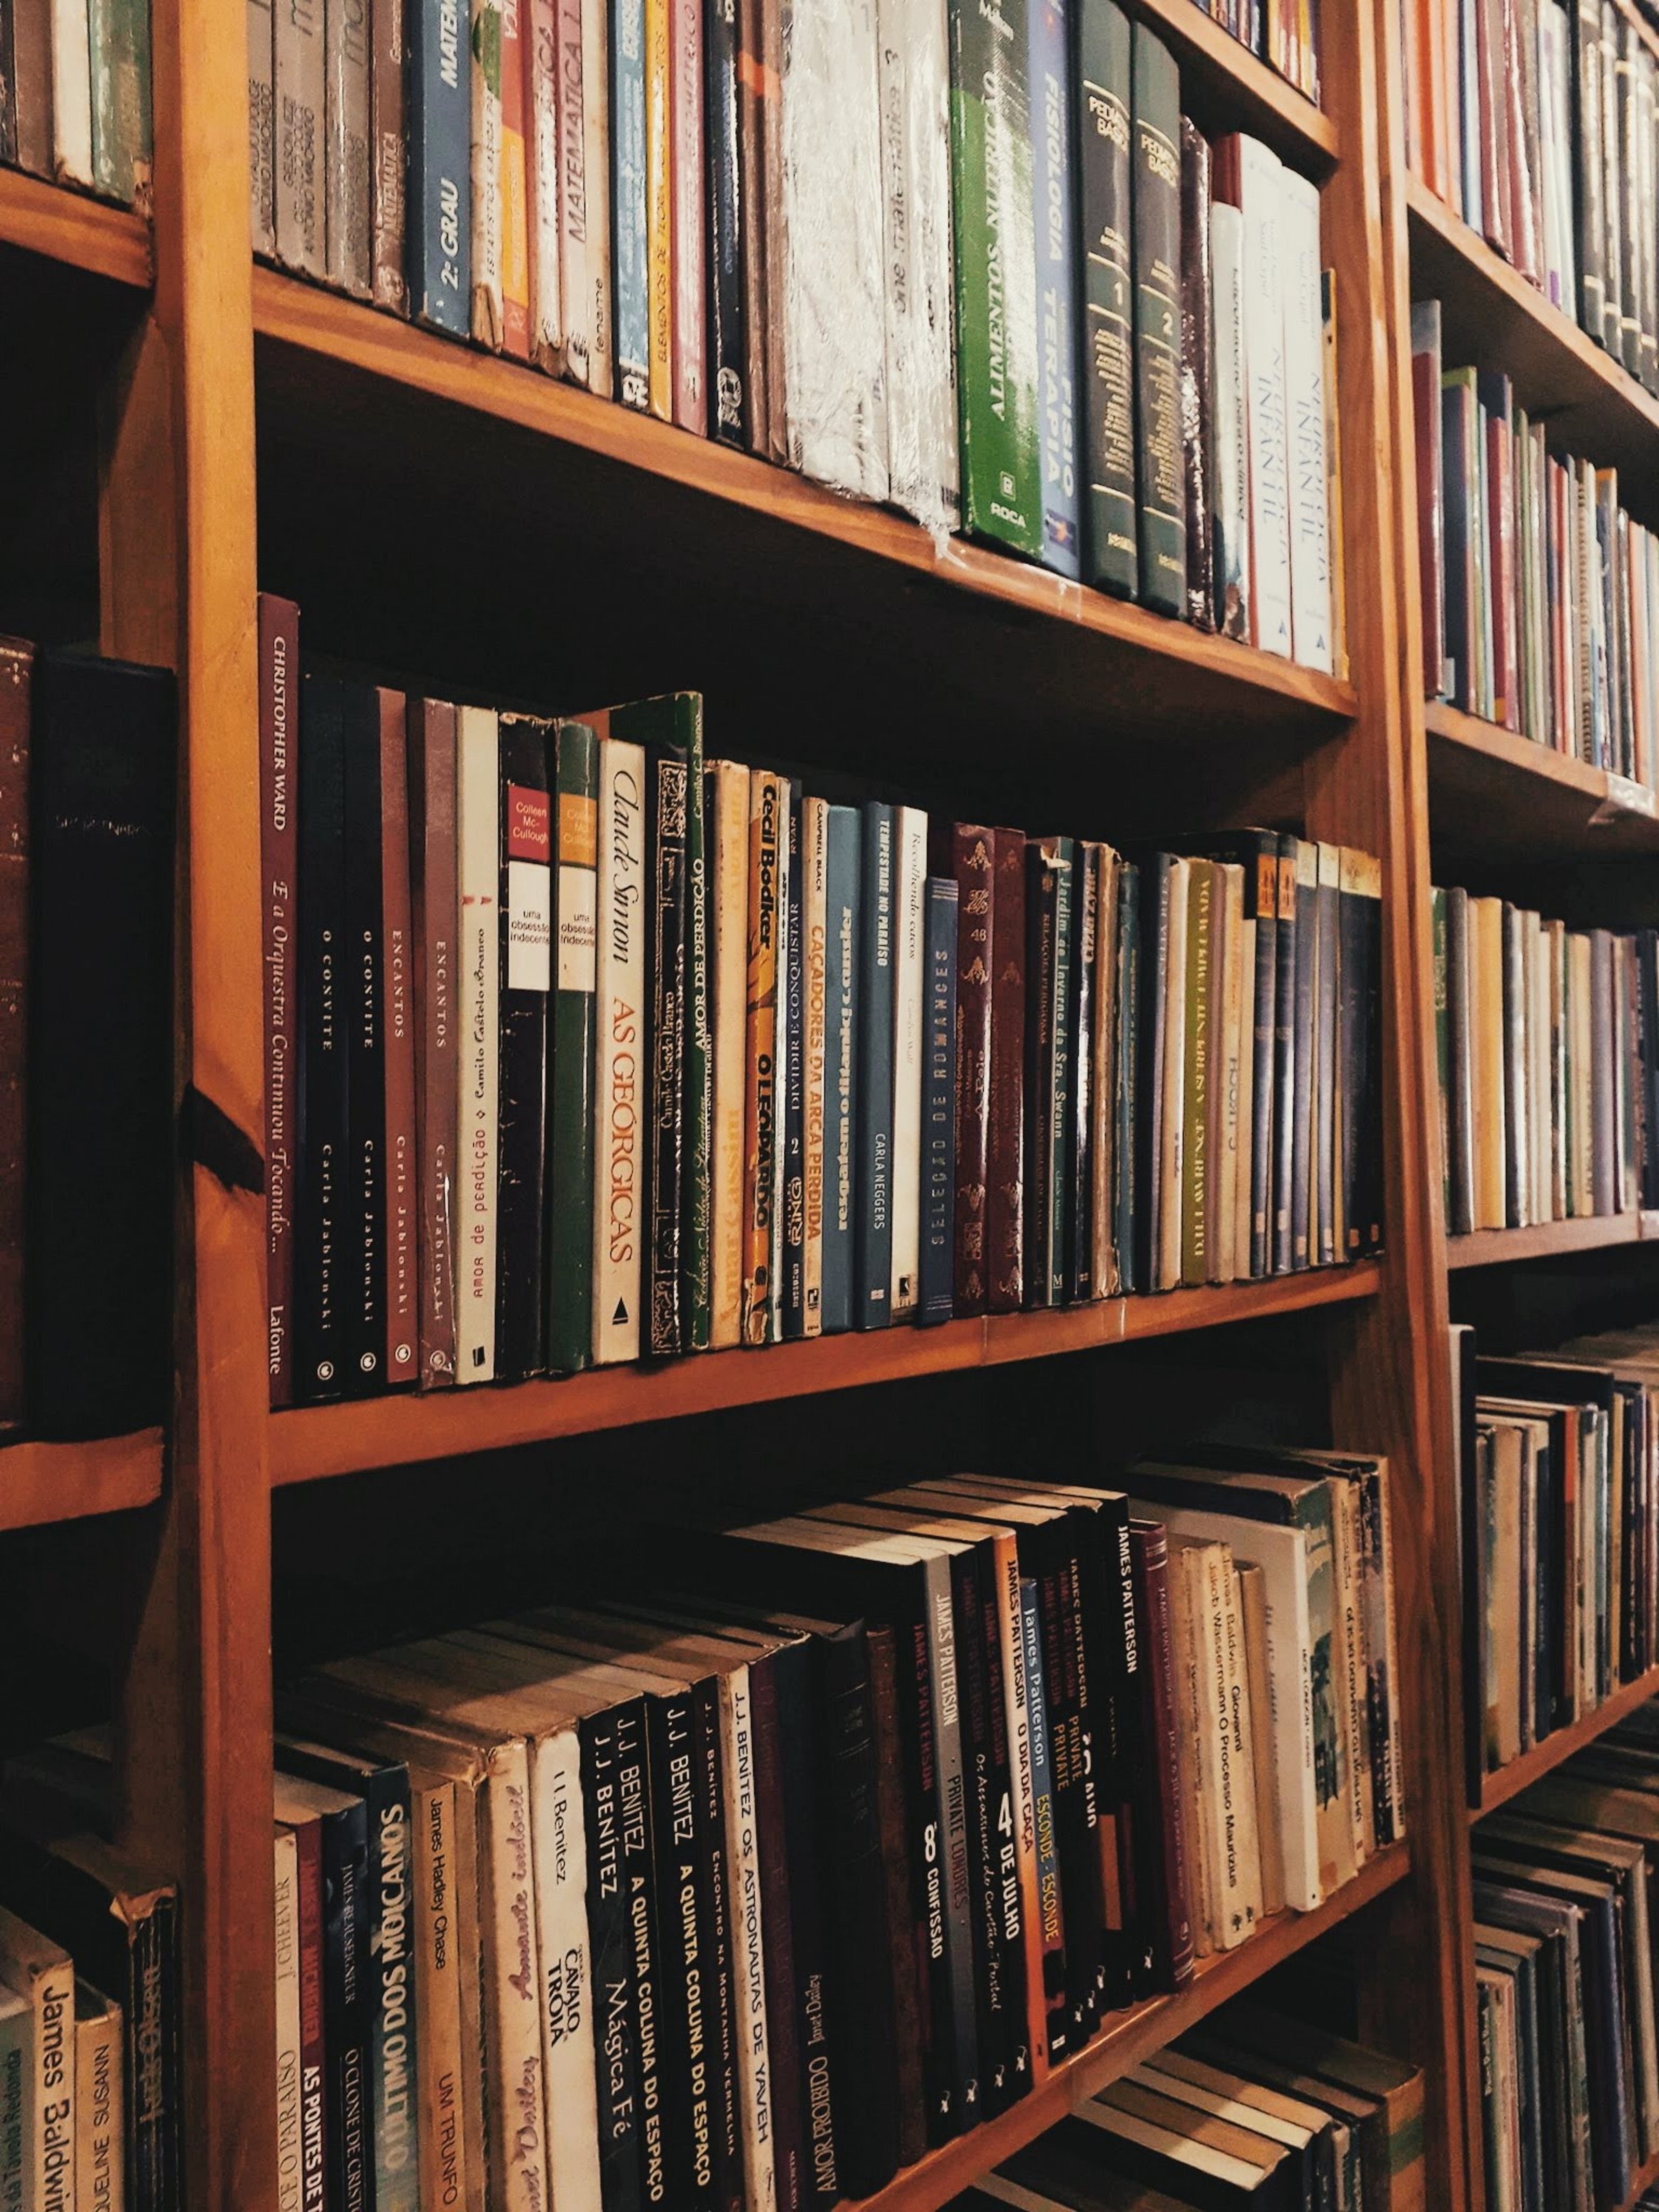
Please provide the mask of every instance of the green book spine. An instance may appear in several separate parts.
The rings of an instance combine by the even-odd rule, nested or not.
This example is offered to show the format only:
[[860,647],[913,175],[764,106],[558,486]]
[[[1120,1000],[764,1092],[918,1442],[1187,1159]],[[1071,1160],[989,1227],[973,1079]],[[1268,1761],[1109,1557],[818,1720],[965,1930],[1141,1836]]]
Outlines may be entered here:
[[1139,581],[1134,419],[1134,359],[1131,264],[1131,33],[1128,19],[1113,0],[1084,0],[1079,12],[1078,99],[1084,300],[1082,416],[1086,495],[1083,522],[1085,581],[1123,598],[1133,598]]
[[683,1301],[687,1349],[708,1350],[712,1337],[713,1261],[712,1176],[713,1066],[709,958],[710,951],[709,898],[702,696],[688,695],[688,710],[683,718],[683,738],[688,762],[686,843],[687,876],[685,988],[684,1224],[683,1236]]
[[598,739],[591,726],[567,720],[557,725],[555,834],[555,989],[546,1198],[547,1240],[548,1362],[555,1373],[586,1369],[592,1358],[594,1036],[596,975]]
[[1177,67],[1169,50],[1142,25],[1136,24],[1133,41],[1133,135],[1132,167],[1133,212],[1136,391],[1140,599],[1146,605],[1174,617],[1184,612],[1186,581],[1184,449],[1181,434],[1178,386],[1182,331],[1180,291],[1180,89]]
[[1182,1282],[1189,1285],[1205,1284],[1208,1261],[1210,1164],[1208,1152],[1212,1015],[1212,959],[1216,868],[1212,863],[1196,859],[1189,863],[1186,984],[1185,1060],[1183,1104],[1185,1125],[1182,1158]]
[[950,0],[951,155],[955,240],[963,516],[968,531],[1031,559],[1041,557],[1043,538],[1038,409],[1038,364],[1028,0]]
[[89,0],[88,30],[92,84],[93,173],[94,187],[99,192],[149,212],[152,163],[149,13],[149,0]]

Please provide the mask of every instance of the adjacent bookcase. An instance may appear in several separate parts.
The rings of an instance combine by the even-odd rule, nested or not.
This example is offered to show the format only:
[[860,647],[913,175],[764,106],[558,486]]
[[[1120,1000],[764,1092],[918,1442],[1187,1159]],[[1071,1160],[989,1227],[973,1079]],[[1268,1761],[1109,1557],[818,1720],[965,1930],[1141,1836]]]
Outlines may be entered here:
[[[909,1390],[994,1389],[1007,1371],[1041,1360],[1046,1392],[1109,1406],[1110,1365],[1146,1339],[1191,1334],[1195,1366],[1240,1330],[1297,1329],[1335,1437],[1389,1452],[1394,1476],[1409,1836],[1316,1915],[1281,1917],[1173,1997],[1124,2014],[1019,2107],[898,2177],[882,2212],[927,2212],[1110,2076],[1340,1922],[1363,1911],[1357,1998],[1366,2031],[1425,2067],[1431,2203],[1482,2212],[1448,1329],[1452,1267],[1498,1268],[1659,1236],[1650,1217],[1502,1234],[1449,1249],[1442,1204],[1428,890],[1448,855],[1485,872],[1559,870],[1564,896],[1605,895],[1621,920],[1659,919],[1652,798],[1420,700],[1408,309],[1414,290],[1455,299],[1541,407],[1559,406],[1602,459],[1650,472],[1659,462],[1659,409],[1437,205],[1406,170],[1397,0],[1322,0],[1326,108],[1315,110],[1187,0],[1139,0],[1175,46],[1201,119],[1255,131],[1323,185],[1324,255],[1336,270],[1350,680],[1337,683],[828,495],[797,478],[253,265],[248,251],[245,25],[221,0],[171,0],[154,11],[155,225],[0,172],[0,298],[6,320],[0,448],[23,495],[0,559],[0,622],[29,635],[100,635],[104,650],[176,668],[183,709],[176,1375],[169,1431],[94,1446],[0,1448],[0,1530],[30,1552],[24,1620],[61,1638],[82,1616],[82,1562],[94,1549],[111,1596],[94,1644],[113,1680],[124,1822],[133,1845],[179,1875],[185,1927],[189,2202],[275,2212],[270,1761],[273,1522],[300,1489],[343,1582],[414,1494],[455,1518],[478,1510],[460,1455],[511,1453],[518,1478],[556,1491],[569,1438],[628,1427],[646,1457],[672,1455],[675,1424],[736,1409],[781,1462],[819,1393],[868,1393],[881,1415]],[[1118,835],[1273,820],[1381,854],[1384,874],[1386,1253],[1347,1270],[527,1385],[267,1414],[264,1361],[255,597],[261,582],[302,599],[309,643],[365,651],[434,683],[526,690],[575,655],[600,696],[697,683],[726,734],[779,726],[813,759],[889,773],[948,757],[961,805],[1033,825],[1051,800]],[[5,1734],[23,1740],[52,1708],[14,1679]]]

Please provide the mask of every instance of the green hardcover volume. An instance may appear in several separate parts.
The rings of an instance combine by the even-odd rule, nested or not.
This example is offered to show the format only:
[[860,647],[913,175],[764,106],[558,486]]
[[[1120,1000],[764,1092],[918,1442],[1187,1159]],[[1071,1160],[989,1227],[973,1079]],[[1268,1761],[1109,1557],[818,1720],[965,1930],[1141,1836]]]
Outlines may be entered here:
[[1036,267],[1030,104],[1030,76],[1028,0],[950,0],[951,157],[955,238],[962,511],[967,531],[1035,560],[1044,549],[1039,425]]
[[1084,520],[1085,580],[1121,597],[1134,598],[1139,584],[1131,230],[1131,27],[1115,0],[1084,0],[1079,12],[1078,100],[1083,256],[1083,424],[1086,495]]
[[1182,344],[1180,178],[1180,89],[1177,66],[1167,48],[1140,23],[1133,29],[1133,175],[1140,599],[1144,604],[1174,617],[1184,613],[1186,584],[1185,465],[1180,420],[1178,377]]
[[555,963],[546,1184],[548,1363],[553,1372],[574,1372],[592,1364],[594,1037],[596,969],[598,740],[591,726],[565,720],[557,725],[555,832]]
[[1206,1280],[1209,1249],[1209,1190],[1211,1167],[1208,1153],[1212,1016],[1218,998],[1211,982],[1217,866],[1205,860],[1189,861],[1186,978],[1185,1070],[1183,1106],[1185,1126],[1182,1160],[1181,1279],[1183,1284],[1201,1285]]

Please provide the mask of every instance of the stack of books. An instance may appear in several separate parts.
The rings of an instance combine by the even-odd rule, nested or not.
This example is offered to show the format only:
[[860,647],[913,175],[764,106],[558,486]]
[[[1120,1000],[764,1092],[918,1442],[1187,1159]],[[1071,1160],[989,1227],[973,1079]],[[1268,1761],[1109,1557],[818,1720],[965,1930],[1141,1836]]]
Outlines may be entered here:
[[1128,1478],[1148,1504],[1093,1486],[958,1475],[722,1534],[683,1528],[641,1536],[626,1580],[573,1602],[325,1665],[278,1691],[279,2133],[345,2186],[366,2172],[511,2204],[653,2201],[756,2208],[865,2197],[924,2152],[1010,2107],[1121,2007],[1187,1983],[1200,1954],[1242,1943],[1267,1911],[1316,1906],[1401,1829],[1384,1468],[1375,1457],[1239,1452],[1208,1470],[1145,1467]]
[[1453,1233],[1626,1212],[1653,1200],[1659,1183],[1656,1080],[1659,1069],[1659,938],[1654,931],[1574,930],[1495,896],[1477,896],[1456,888],[1433,892],[1437,1038],[1441,1079],[1447,1224]]
[[1381,871],[1368,856],[1285,833],[1248,831],[1128,857],[1097,841],[946,822],[884,799],[830,804],[787,773],[706,757],[701,698],[687,692],[550,722],[301,673],[295,610],[262,601],[270,1386],[277,1405],[393,1387],[508,1380],[610,1363],[1284,1273],[1372,1253],[1381,1242],[1377,1111]]
[[1183,2212],[1189,2207],[1284,2207],[1286,2212],[1317,2212],[1334,2203],[1355,2212],[1405,2212],[1423,2202],[1422,2076],[1416,2069],[1255,2003],[1241,2001],[1141,2063],[957,2198],[952,2212]]
[[1413,342],[1425,693],[1577,758],[1652,787],[1656,780],[1656,685],[1659,681],[1659,536],[1632,520],[1622,504],[1617,471],[1548,450],[1545,424],[1516,404],[1509,378],[1498,371],[1443,368],[1439,301],[1413,306]]
[[[1333,674],[1344,674],[1333,291],[1322,264],[1318,188],[1245,135],[1207,138],[1183,113],[1177,64],[1155,33],[1109,0],[1007,0],[990,15],[971,0],[863,0],[783,21],[781,0],[704,9],[701,0],[474,0],[471,12],[389,2],[356,39],[306,8],[249,14],[253,246],[285,267],[674,423],[786,464],[838,490],[899,508],[939,533],[954,527],[1090,585]],[[1309,90],[1317,76],[1310,1],[1215,9]]]
[[[0,161],[41,177],[149,211],[151,192],[150,23],[148,0],[16,0],[0,26]],[[250,10],[262,9],[269,36],[270,0],[250,0]]]
[[1659,2051],[1656,2044],[1650,1891],[1659,1847],[1659,1711],[1648,1705],[1473,1832],[1474,1930],[1486,2179],[1489,2203],[1573,2207],[1627,2204],[1638,2174],[1659,2153]]

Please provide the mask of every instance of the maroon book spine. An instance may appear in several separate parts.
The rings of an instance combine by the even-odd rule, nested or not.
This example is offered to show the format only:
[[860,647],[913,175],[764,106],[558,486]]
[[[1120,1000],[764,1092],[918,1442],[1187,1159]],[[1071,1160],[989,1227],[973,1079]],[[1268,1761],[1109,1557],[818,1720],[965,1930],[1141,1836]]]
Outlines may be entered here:
[[26,1166],[26,1060],[28,935],[28,744],[32,646],[0,638],[0,1426],[17,1421],[23,1413],[24,1197]]
[[454,1382],[455,1321],[453,1299],[453,1192],[458,1097],[455,979],[457,878],[455,774],[456,710],[447,702],[410,700],[408,714],[410,834],[416,1067],[419,1289],[418,1335],[421,1388],[439,1388]]
[[1024,1304],[1024,1188],[1025,1038],[1025,836],[1018,830],[1000,829],[994,832],[994,904],[995,926],[992,948],[989,1129],[987,1189],[988,1305],[990,1312],[1018,1311]]
[[407,702],[401,692],[383,689],[379,692],[380,743],[385,1065],[386,1341],[385,1379],[388,1387],[413,1385],[418,1376],[419,1266],[416,1046],[407,769]]
[[705,224],[708,180],[705,160],[702,0],[671,0],[670,62],[671,203],[675,296],[673,308],[674,422],[701,436],[708,434],[708,388]]
[[373,0],[370,98],[373,155],[372,192],[372,293],[376,304],[400,314],[408,314],[405,249],[407,152],[406,148],[406,53],[404,33],[404,0]]
[[18,167],[33,174],[50,179],[54,174],[52,27],[52,0],[15,0],[13,13],[13,92],[15,122],[15,157]]
[[990,1133],[992,1058],[992,958],[994,898],[994,832],[983,827],[956,823],[951,833],[950,858],[939,872],[953,875],[958,887],[957,994],[955,1022],[957,1082],[954,1304],[957,1316],[984,1313],[988,1305],[987,1190]]
[[900,2166],[909,2166],[923,2155],[927,2147],[921,2056],[926,2034],[924,2018],[927,1994],[920,1968],[907,1826],[896,1637],[891,1627],[878,1625],[866,1631],[876,1750],[876,1807],[888,1917],[897,2084],[898,2153]]
[[313,1818],[293,1828],[296,1844],[301,2014],[300,2046],[302,2197],[303,2212],[322,2212],[325,2203],[328,2142],[324,1977],[323,1892],[320,1820]]
[[261,854],[264,888],[265,1196],[267,1257],[267,1341],[270,1404],[283,1407],[295,1402],[293,1339],[295,1239],[292,1206],[295,1167],[294,1115],[298,1103],[298,1005],[294,955],[297,928],[299,623],[298,610],[291,602],[261,593],[258,605],[260,690]]
[[1140,1891],[1152,1911],[1144,1931],[1151,1953],[1152,1991],[1173,1990],[1191,1978],[1195,1964],[1181,1781],[1181,1749],[1174,1719],[1174,1647],[1168,1583],[1168,1539],[1161,1522],[1133,1522],[1130,1528],[1136,1620],[1146,1627],[1140,1654],[1144,1765],[1140,1792],[1147,1816],[1134,1823],[1142,1853]]

